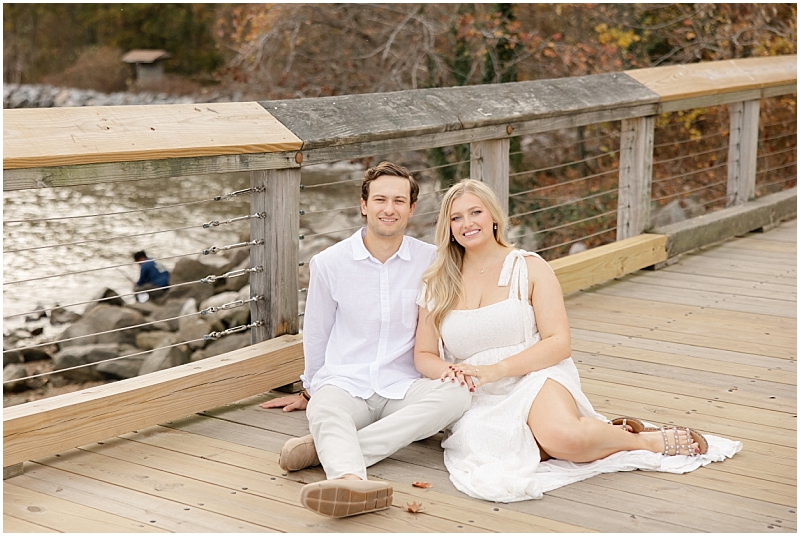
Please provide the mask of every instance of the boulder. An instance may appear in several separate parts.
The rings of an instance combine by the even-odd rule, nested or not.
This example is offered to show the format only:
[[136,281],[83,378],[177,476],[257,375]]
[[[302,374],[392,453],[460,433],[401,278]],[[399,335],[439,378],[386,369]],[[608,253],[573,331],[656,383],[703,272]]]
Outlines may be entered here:
[[136,301],[131,304],[127,304],[126,307],[136,310],[144,316],[150,316],[159,309],[159,305],[150,300],[146,302],[140,302]]
[[[161,348],[146,355],[137,374],[141,375],[170,368],[189,362],[190,356],[189,346],[185,344],[181,344],[167,348]],[[173,337],[165,342],[171,344],[175,344],[179,341],[177,337],[173,335]]]
[[182,324],[178,333],[178,339],[182,341],[194,341],[187,343],[191,350],[198,350],[205,346],[207,341],[202,340],[204,336],[215,330],[212,327],[210,322],[202,318],[196,317],[186,319],[187,321]]
[[[145,357],[145,353],[126,358],[99,364],[96,368],[100,373],[111,379],[127,379],[137,376]],[[120,355],[139,353],[140,349],[122,344],[120,347]]]
[[3,364],[4,368],[11,364],[18,364],[24,362],[22,355],[19,351],[13,350],[9,350],[3,352]]
[[79,321],[82,317],[80,314],[67,310],[61,307],[57,307],[50,312],[50,324],[55,325],[67,323],[73,323]]
[[210,275],[215,274],[216,269],[197,260],[186,258],[180,258],[170,273],[170,284],[172,285],[194,281],[197,281]]
[[185,300],[191,298],[195,299],[196,303],[201,303],[210,297],[215,294],[215,286],[210,284],[199,283],[169,289],[163,300],[164,302],[172,300]]
[[171,343],[164,342],[172,337],[171,333],[167,331],[151,331],[147,332],[141,332],[136,335],[136,347],[140,350],[151,350]]
[[[172,319],[180,316],[181,311],[185,302],[187,301],[186,298],[174,298],[170,297],[161,307],[152,314],[151,320],[157,320]],[[179,320],[170,320],[165,322],[161,322],[151,325],[155,329],[170,331],[177,331],[179,328]]]
[[225,336],[215,341],[208,343],[205,348],[192,354],[191,358],[192,362],[218,355],[249,346],[251,343],[251,334],[249,330],[242,333],[237,333]]
[[[198,312],[197,303],[194,298],[189,298],[183,305],[179,313],[179,317],[185,317],[178,320],[178,329],[180,330],[184,324],[193,320],[196,316],[198,315],[194,314]],[[193,316],[186,316],[188,315],[195,315]]]
[[225,273],[232,270],[237,266],[241,264],[250,257],[250,252],[249,248],[239,248],[241,249],[232,250],[232,253],[228,259],[227,263],[221,272],[221,273]]
[[125,305],[124,301],[119,296],[117,292],[109,288],[105,288],[92,298],[92,300],[104,300],[102,301],[93,301],[87,305],[84,311],[84,316],[98,305],[108,305],[121,307]]
[[90,335],[97,333],[137,325],[144,323],[144,318],[138,311],[125,307],[119,307],[100,304],[93,308],[78,322],[70,326],[63,332],[60,340],[86,335],[90,336],[71,341],[60,343],[61,347],[77,345],[122,343],[134,345],[137,332],[142,328],[135,328],[98,335]]
[[19,380],[27,376],[27,371],[24,365],[16,363],[12,363],[4,366],[3,371],[3,382],[10,382],[3,384],[3,389],[4,391],[12,392],[24,390],[28,388],[27,380]]
[[[60,370],[89,363],[94,363],[119,356],[119,344],[89,344],[91,345],[68,346],[57,353],[53,358],[53,370]],[[103,380],[104,376],[93,365],[72,370],[65,371],[57,376],[76,381],[88,381]]]
[[209,307],[218,307],[231,302],[235,301],[239,299],[237,292],[230,291],[226,291],[212,296],[200,303],[200,311]]
[[25,348],[20,350],[21,355],[25,362],[31,362],[35,361],[48,360],[52,358],[52,355],[48,352],[43,349],[47,348],[54,352],[57,351],[57,347],[54,345],[50,346],[35,348]]

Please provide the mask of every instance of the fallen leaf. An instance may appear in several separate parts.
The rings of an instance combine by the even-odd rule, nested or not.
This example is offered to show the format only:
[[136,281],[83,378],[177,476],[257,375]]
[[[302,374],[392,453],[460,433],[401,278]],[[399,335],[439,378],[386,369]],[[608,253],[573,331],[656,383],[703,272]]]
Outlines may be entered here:
[[414,481],[416,482],[412,482],[412,486],[420,488],[431,488],[432,484],[422,481]]
[[422,504],[423,503],[417,503],[415,500],[414,502],[406,504],[406,509],[408,512],[415,513],[423,509]]

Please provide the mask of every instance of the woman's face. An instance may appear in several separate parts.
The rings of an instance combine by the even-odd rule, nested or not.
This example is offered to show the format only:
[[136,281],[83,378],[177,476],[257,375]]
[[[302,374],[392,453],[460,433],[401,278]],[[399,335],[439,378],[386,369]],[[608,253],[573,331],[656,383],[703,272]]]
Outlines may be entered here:
[[489,241],[495,241],[494,232],[494,221],[488,209],[478,196],[470,193],[466,193],[453,201],[450,212],[450,227],[452,235],[458,243],[467,249],[482,245]]

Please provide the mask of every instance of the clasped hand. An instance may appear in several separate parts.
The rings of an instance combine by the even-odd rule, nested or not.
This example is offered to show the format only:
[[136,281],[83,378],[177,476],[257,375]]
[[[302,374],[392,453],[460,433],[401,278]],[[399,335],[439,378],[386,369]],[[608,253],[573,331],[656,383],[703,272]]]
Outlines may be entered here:
[[478,387],[501,379],[494,366],[480,366],[463,363],[459,364],[449,365],[448,369],[444,371],[440,377],[441,381],[447,381],[458,382],[462,385],[466,385],[472,393]]

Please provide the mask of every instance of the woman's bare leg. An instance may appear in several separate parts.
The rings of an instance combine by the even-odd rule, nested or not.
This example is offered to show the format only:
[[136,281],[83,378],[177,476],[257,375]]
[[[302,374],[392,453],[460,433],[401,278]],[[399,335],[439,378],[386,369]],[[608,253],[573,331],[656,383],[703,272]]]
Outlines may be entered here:
[[[599,460],[619,451],[644,450],[659,453],[664,451],[663,437],[661,432],[645,432],[633,434],[620,427],[612,426],[597,419],[579,416],[577,407],[572,396],[566,388],[554,380],[548,379],[532,404],[528,419],[528,424],[541,448],[552,457],[578,463]],[[679,439],[681,444],[686,444],[686,432],[679,429]],[[689,443],[693,451],[697,446],[690,438]],[[690,454],[685,448],[681,454]],[[670,441],[674,437],[670,431]]]

